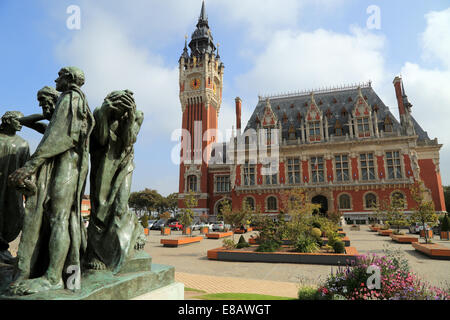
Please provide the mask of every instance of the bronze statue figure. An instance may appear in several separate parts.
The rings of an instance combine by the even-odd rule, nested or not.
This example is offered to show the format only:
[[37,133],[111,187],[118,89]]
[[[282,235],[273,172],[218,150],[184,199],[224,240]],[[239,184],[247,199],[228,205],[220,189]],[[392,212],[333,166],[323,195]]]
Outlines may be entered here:
[[48,86],[46,86],[37,92],[37,100],[39,101],[39,105],[42,109],[42,114],[35,114],[23,117],[19,119],[20,123],[24,126],[28,127],[35,130],[40,133],[44,134],[47,127],[47,123],[39,122],[42,120],[46,120],[50,121],[55,109],[56,104],[60,94],[57,90]]
[[17,111],[8,111],[2,116],[0,128],[0,262],[9,264],[13,263],[13,258],[9,251],[9,242],[13,241],[19,234],[22,228],[24,213],[24,203],[23,195],[15,189],[9,186],[7,178],[12,173],[19,168],[23,166],[29,157],[29,146],[26,141],[16,134],[22,127],[19,121],[23,114]]
[[91,137],[90,153],[91,157],[90,189],[91,211],[88,233],[88,246],[86,263],[88,268],[97,270],[106,269],[116,272],[120,270],[121,265],[133,252],[135,248],[142,249],[143,245],[140,241],[143,230],[135,214],[130,211],[128,207],[132,175],[134,168],[134,152],[133,145],[136,141],[144,116],[136,107],[132,92],[126,91],[114,91],[107,96],[100,108],[95,109],[94,114],[96,124]]
[[42,139],[35,152],[24,166],[10,175],[10,182],[16,186],[32,186],[25,180],[30,179],[36,186],[34,194],[32,189],[26,203],[26,214],[29,218],[25,219],[18,254],[17,274],[9,289],[11,294],[25,295],[48,290],[64,288],[63,277],[68,266],[80,266],[81,253],[86,249],[86,231],[81,217],[80,208],[88,170],[89,138],[95,122],[84,94],[80,88],[84,83],[84,73],[76,67],[65,67],[60,70],[55,89],[62,93],[58,100],[53,114]]

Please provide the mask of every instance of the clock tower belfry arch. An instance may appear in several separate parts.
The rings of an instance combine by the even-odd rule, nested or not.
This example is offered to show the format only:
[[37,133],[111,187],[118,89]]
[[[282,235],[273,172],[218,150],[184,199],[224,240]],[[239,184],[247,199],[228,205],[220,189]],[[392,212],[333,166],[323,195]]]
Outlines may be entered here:
[[179,61],[179,96],[181,105],[183,133],[181,143],[181,155],[179,185],[179,197],[178,204],[179,208],[184,208],[184,197],[191,192],[196,193],[198,200],[198,206],[195,210],[197,214],[209,213],[208,192],[208,176],[208,163],[210,156],[210,145],[215,142],[218,125],[218,116],[222,100],[223,76],[224,66],[220,59],[219,51],[214,44],[206,13],[205,5],[203,1],[198,23],[189,43],[186,35],[184,49]]

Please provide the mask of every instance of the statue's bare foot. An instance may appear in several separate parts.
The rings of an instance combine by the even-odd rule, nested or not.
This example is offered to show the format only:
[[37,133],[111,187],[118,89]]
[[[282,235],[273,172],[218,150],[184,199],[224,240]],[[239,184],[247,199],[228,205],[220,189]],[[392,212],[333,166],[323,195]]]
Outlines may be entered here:
[[91,258],[86,264],[86,267],[91,270],[105,270],[107,269],[105,264],[98,259],[94,257],[95,258]]
[[44,291],[53,290],[64,289],[64,284],[62,280],[55,284],[51,283],[45,276],[40,278],[17,281],[10,285],[8,290],[11,295],[28,295],[33,294]]

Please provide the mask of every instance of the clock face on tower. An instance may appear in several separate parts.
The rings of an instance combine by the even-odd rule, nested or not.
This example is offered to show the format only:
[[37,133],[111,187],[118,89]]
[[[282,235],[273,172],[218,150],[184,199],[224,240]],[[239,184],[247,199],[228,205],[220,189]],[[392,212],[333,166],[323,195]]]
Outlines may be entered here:
[[191,80],[190,87],[191,85],[191,89],[195,90],[199,89],[201,84],[201,80],[197,78],[193,78],[195,79]]

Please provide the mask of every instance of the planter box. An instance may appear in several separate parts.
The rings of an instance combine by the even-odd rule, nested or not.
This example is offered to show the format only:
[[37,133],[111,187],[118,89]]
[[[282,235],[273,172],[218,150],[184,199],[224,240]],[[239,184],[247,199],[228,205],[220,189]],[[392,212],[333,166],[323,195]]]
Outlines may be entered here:
[[161,235],[170,235],[171,233],[171,228],[169,227],[162,227],[161,230]]
[[450,231],[441,231],[440,234],[440,239],[443,240],[450,240]]
[[353,226],[353,224],[350,228],[351,231],[360,231],[360,226],[358,225]]
[[201,229],[200,227],[200,232],[201,234],[205,234],[209,233],[209,227],[202,227]]
[[378,227],[370,226],[369,229],[374,232],[378,232],[380,229],[380,227]]
[[197,236],[199,237],[182,237],[171,239],[161,239],[160,242],[162,244],[166,247],[177,247],[183,245],[190,244],[198,242],[199,242],[204,238],[201,236]]
[[233,235],[233,232],[229,231],[230,232],[217,232],[205,234],[208,239],[218,239],[231,236]]
[[428,244],[420,243],[416,242],[418,243],[412,243],[412,246],[417,250],[434,259],[439,259],[450,260],[450,247],[442,246],[444,245],[434,244]]
[[244,234],[245,232],[245,230],[243,229],[235,229],[234,232],[236,234]]
[[378,230],[378,234],[382,236],[390,236],[393,232],[394,231],[389,229],[387,230],[380,230],[382,229]]
[[[433,231],[431,230],[427,230],[427,237],[428,239],[432,239],[433,237]],[[421,238],[425,238],[425,232],[424,230],[420,230],[420,236]]]
[[192,228],[190,227],[187,227],[183,228],[182,234],[185,235],[191,235],[192,233]]
[[344,254],[328,253],[308,253],[286,252],[276,252],[272,253],[266,252],[260,252],[237,250],[227,250],[223,247],[207,251],[207,255],[208,259],[213,260],[228,261],[251,262],[283,263],[315,264],[330,265],[344,265],[351,264],[352,261],[356,261],[359,254],[354,247],[345,247],[346,253]]
[[418,238],[413,236],[407,235],[397,235],[391,234],[390,237],[391,237],[393,241],[400,243],[409,243],[418,242]]

